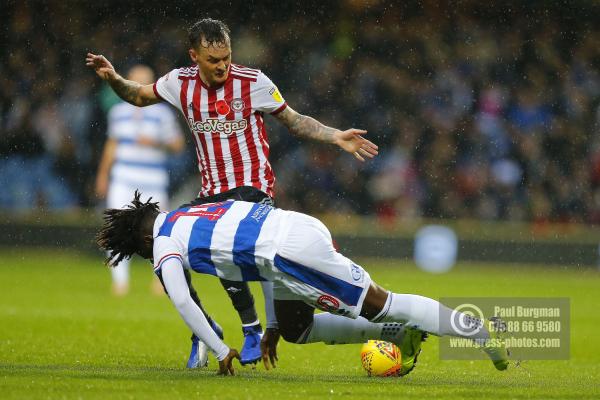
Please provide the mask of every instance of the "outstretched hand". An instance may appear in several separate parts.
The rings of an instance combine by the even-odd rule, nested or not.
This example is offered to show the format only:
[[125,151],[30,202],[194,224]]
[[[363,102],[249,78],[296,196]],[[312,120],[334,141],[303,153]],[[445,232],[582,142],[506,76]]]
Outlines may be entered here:
[[363,137],[363,135],[367,133],[367,131],[353,128],[343,131],[338,131],[335,135],[335,143],[349,153],[353,153],[356,158],[361,161],[365,161],[364,157],[371,158],[375,157],[378,153],[378,146]]
[[234,359],[240,360],[240,355],[236,349],[230,349],[228,354],[223,360],[219,361],[219,368],[218,375],[234,375],[234,369],[232,363]]
[[116,71],[110,62],[102,55],[96,55],[89,52],[86,57],[86,66],[93,68],[95,71],[102,79],[107,80],[114,77],[116,75]]
[[277,367],[275,361],[278,361],[277,352],[277,346],[280,336],[279,330],[274,328],[267,328],[262,338],[260,343],[262,359],[265,369],[268,370],[270,369],[269,362],[273,368]]

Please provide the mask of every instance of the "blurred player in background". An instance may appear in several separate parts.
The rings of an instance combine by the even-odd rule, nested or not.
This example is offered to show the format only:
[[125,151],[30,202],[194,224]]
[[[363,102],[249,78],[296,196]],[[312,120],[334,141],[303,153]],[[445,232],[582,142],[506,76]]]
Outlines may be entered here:
[[[153,85],[144,85],[122,78],[104,56],[89,53],[85,61],[101,78],[106,80],[122,99],[137,106],[146,106],[165,100],[182,112],[194,138],[201,179],[201,188],[198,198],[189,205],[196,205],[232,199],[273,204],[275,178],[269,159],[269,146],[263,118],[264,113],[271,114],[286,126],[293,134],[337,145],[362,161],[377,155],[377,146],[362,137],[366,131],[356,129],[340,130],[326,126],[312,118],[298,113],[288,105],[273,82],[262,71],[232,63],[230,31],[223,22],[211,19],[203,19],[194,24],[189,31],[191,67],[177,68],[162,77]],[[246,283],[221,279],[223,284],[242,320],[245,341],[241,354],[243,364],[260,360],[259,341],[263,334],[254,306],[254,301]],[[267,320],[267,329],[276,329],[277,323],[273,320]],[[270,298],[270,285],[262,285],[266,298]],[[188,285],[191,278],[186,271]]]
[[[96,194],[101,199],[106,199],[107,206],[111,208],[120,208],[128,203],[135,190],[142,190],[145,196],[158,202],[162,209],[169,209],[168,196],[169,177],[167,167],[168,154],[181,152],[184,145],[183,137],[174,113],[169,107],[159,104],[143,109],[124,102],[112,106],[108,114],[108,137],[106,141],[96,177]],[[111,270],[113,283],[112,290],[115,295],[122,296],[129,292],[129,260],[124,260]],[[143,84],[151,84],[154,80],[154,73],[148,66],[138,65],[131,68],[128,74],[128,79]]]

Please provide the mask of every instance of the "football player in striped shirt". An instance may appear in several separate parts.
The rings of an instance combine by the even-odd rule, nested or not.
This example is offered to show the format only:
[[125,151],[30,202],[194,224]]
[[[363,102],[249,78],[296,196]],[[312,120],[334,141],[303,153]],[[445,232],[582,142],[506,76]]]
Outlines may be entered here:
[[[155,273],[161,277],[171,300],[188,326],[213,352],[219,361],[219,374],[235,373],[231,362],[240,355],[227,346],[216,334],[200,309],[191,298],[184,274],[184,269],[237,281],[273,281],[273,303],[278,328],[266,333],[262,344],[264,367],[275,366],[277,341],[280,333],[286,341],[300,344],[322,342],[329,344],[360,343],[373,339],[392,341],[401,347],[403,364],[400,374],[405,375],[413,369],[425,332],[473,339],[490,358],[499,371],[508,367],[508,353],[499,337],[495,321],[484,321],[448,308],[432,299],[416,295],[389,292],[372,281],[368,272],[334,249],[329,231],[319,220],[304,214],[274,208],[268,205],[239,201],[227,201],[183,208],[162,214],[155,203],[141,201],[138,192],[128,209],[110,209],[105,211],[105,222],[97,237],[99,246],[110,253],[106,261],[110,265],[136,254],[153,261]],[[325,312],[315,315],[315,307]]]
[[[232,63],[230,32],[223,22],[211,19],[204,19],[195,23],[189,31],[191,67],[176,68],[162,77],[152,85],[144,85],[125,79],[118,74],[105,56],[88,53],[86,62],[101,78],[106,80],[122,99],[137,106],[146,106],[163,101],[168,102],[182,113],[188,125],[196,147],[201,189],[197,199],[190,204],[199,204],[230,199],[273,203],[275,177],[269,159],[269,148],[263,114],[270,113],[296,135],[336,145],[363,161],[378,154],[377,146],[362,136],[367,132],[359,129],[341,130],[326,126],[313,118],[298,113],[287,104],[276,85],[260,70]],[[262,333],[247,284],[221,280],[242,320],[245,342],[242,352],[242,363],[251,362],[260,358],[257,339]]]

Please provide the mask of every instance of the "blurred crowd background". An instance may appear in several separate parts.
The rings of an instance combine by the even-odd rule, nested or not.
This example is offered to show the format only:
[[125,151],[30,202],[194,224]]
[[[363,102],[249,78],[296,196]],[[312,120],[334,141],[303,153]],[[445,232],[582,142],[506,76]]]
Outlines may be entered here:
[[[142,2],[8,1],[2,7],[0,82],[0,211],[58,210],[99,207],[102,203],[94,196],[94,179],[106,133],[106,113],[119,99],[83,62],[88,50],[106,55],[122,74],[135,63],[149,64],[159,76],[174,68],[189,65],[186,27],[197,19],[209,16],[222,19],[232,28],[233,61],[263,70],[277,85],[292,108],[337,128],[367,128],[369,138],[380,146],[380,157],[364,164],[330,146],[298,140],[274,120],[267,119],[279,206],[316,214],[331,211],[377,215],[383,218],[467,218],[493,220],[600,223],[600,5],[596,2],[508,1],[494,5],[477,1],[443,2],[330,1],[192,2],[163,3],[152,0]],[[173,159],[171,192],[193,198],[200,182],[190,137],[186,153]]]

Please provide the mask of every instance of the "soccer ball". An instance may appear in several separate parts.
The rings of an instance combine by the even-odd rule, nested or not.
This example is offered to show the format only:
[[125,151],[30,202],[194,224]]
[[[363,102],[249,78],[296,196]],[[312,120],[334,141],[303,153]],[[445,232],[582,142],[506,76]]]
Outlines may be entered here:
[[361,353],[361,361],[363,367],[369,376],[378,376],[382,377],[395,376],[399,374],[402,365],[401,360],[401,350],[394,344],[389,342],[377,340],[370,340],[362,346]]

